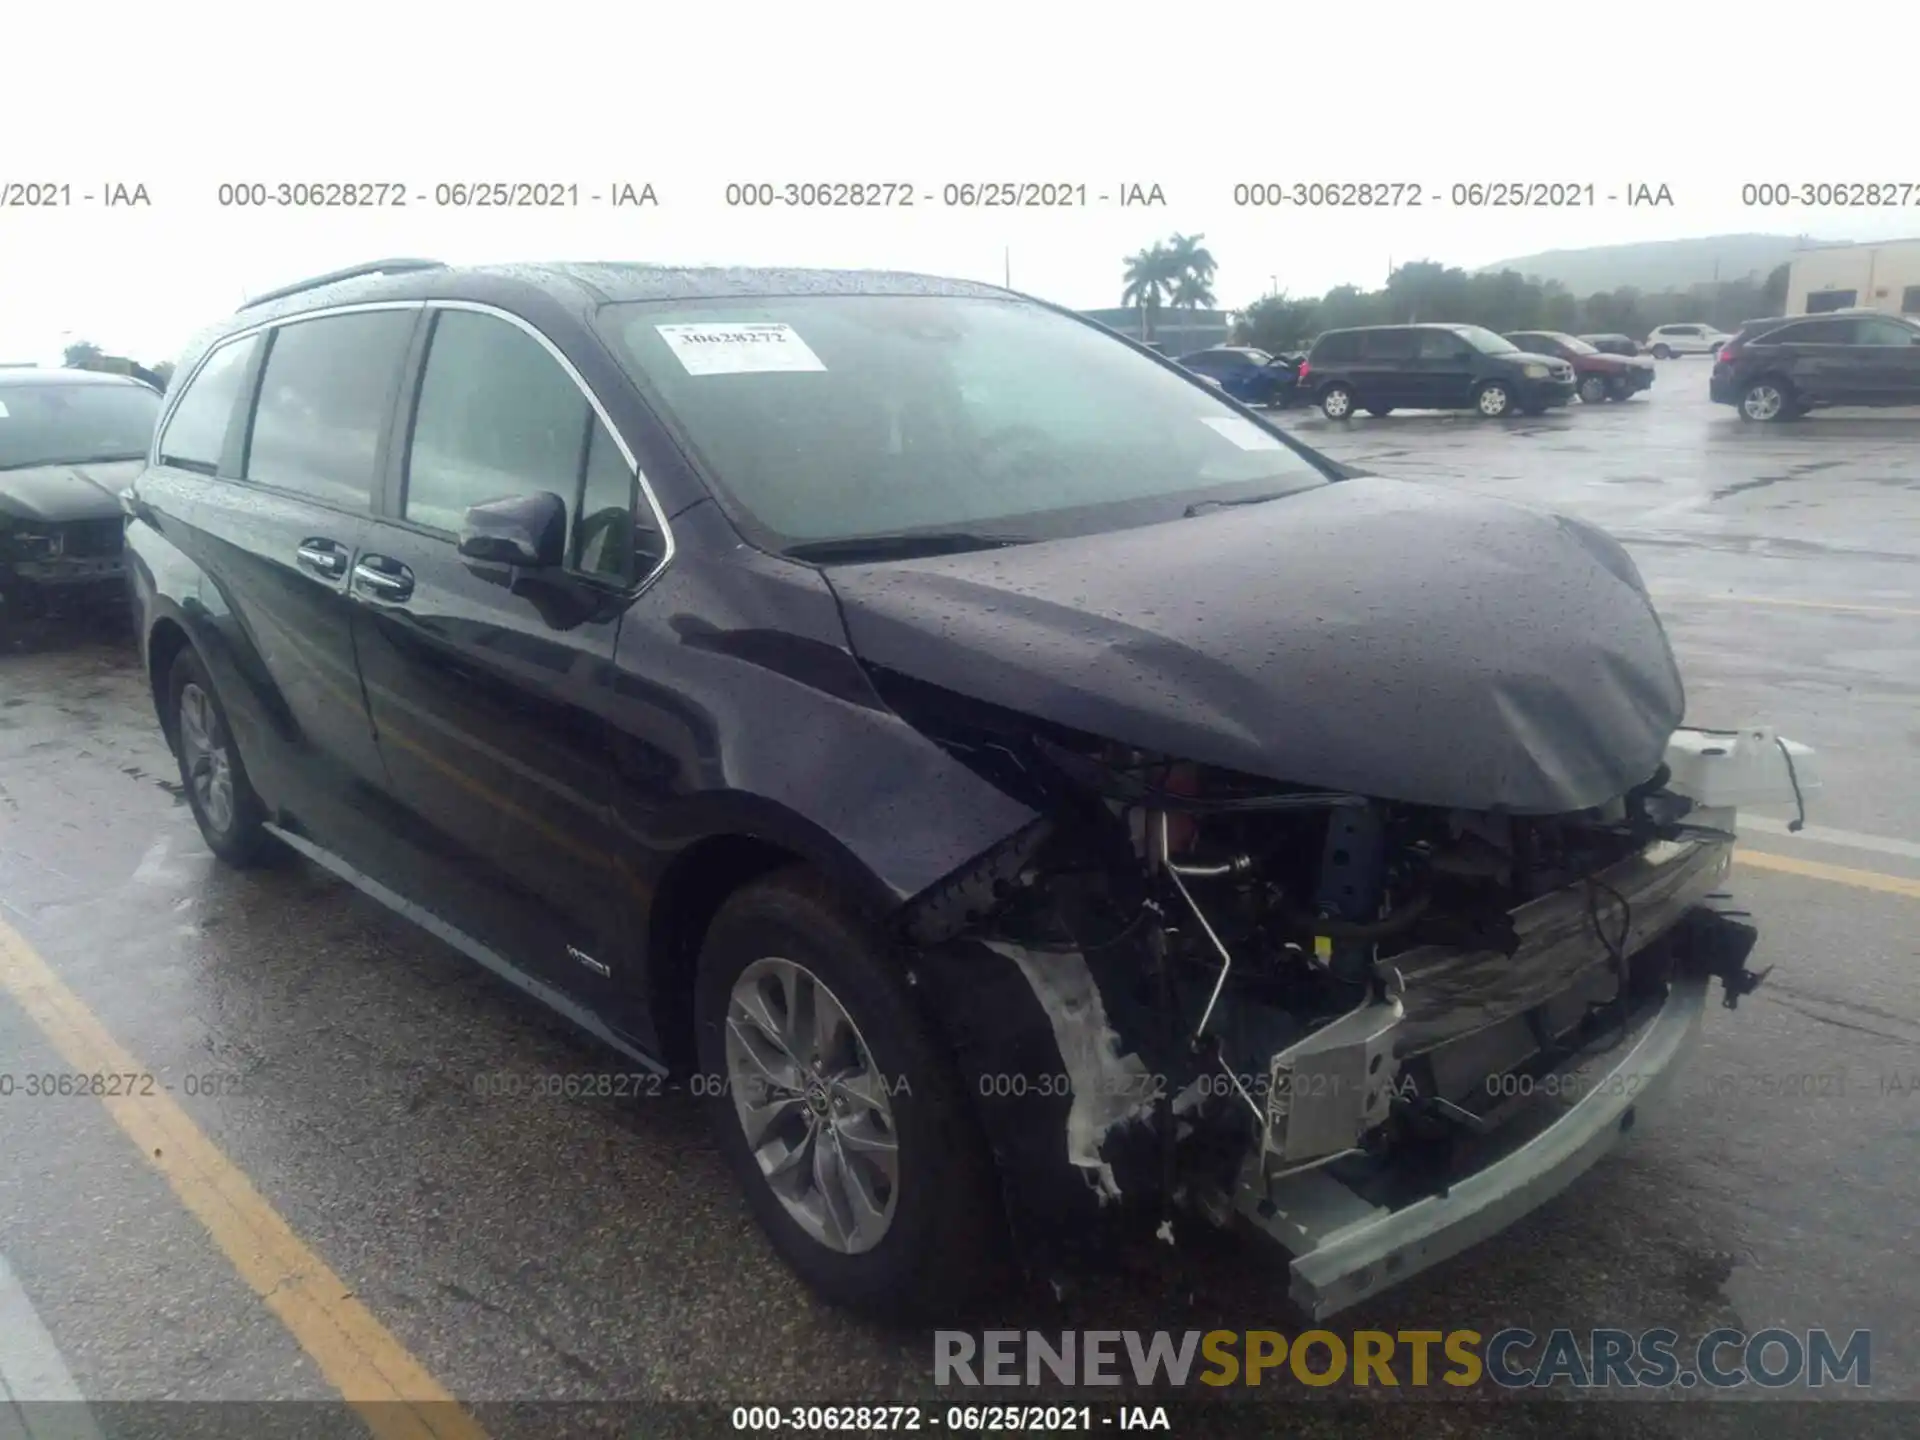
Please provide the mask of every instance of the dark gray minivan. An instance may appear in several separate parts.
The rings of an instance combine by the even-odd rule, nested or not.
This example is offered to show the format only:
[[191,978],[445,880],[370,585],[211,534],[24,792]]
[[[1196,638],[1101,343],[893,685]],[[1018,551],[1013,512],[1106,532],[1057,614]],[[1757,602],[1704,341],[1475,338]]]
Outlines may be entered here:
[[1331,330],[1317,337],[1298,379],[1300,392],[1311,395],[1328,419],[1349,420],[1357,407],[1379,417],[1397,409],[1472,409],[1489,418],[1501,418],[1516,412],[1533,415],[1570,402],[1578,388],[1572,366],[1556,357],[1526,353],[1496,333],[1476,325],[1416,324]]

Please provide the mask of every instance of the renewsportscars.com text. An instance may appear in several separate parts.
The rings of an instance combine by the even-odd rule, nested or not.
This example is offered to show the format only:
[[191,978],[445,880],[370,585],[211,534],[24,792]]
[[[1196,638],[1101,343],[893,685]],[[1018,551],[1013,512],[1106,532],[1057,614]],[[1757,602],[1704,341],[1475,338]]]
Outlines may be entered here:
[[1335,1332],[1319,1328],[1291,1335],[1277,1331],[991,1331],[934,1333],[934,1383],[941,1386],[1138,1385],[1258,1386],[1264,1383],[1325,1386],[1558,1388],[1613,1389],[1870,1386],[1871,1332],[1717,1329],[1688,1344],[1676,1330],[1556,1329],[1543,1335],[1510,1327],[1487,1335],[1469,1329]]

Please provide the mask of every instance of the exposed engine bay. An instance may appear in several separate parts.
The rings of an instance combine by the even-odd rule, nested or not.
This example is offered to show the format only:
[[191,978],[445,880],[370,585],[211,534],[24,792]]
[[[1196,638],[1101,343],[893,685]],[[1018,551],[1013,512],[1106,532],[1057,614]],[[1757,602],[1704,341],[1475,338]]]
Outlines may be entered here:
[[[1568,1067],[1621,1047],[1686,984],[1721,976],[1729,1006],[1759,981],[1744,967],[1755,933],[1724,906],[1735,804],[1800,799],[1813,787],[1809,751],[1764,731],[1678,731],[1659,770],[1606,806],[1571,814],[1521,815],[1438,809],[1337,792],[1293,788],[1027,724],[1013,728],[969,707],[926,722],[946,747],[1032,805],[1044,818],[909,906],[906,937],[923,960],[1009,1181],[1012,1217],[1038,1245],[1073,1249],[1094,1219],[1126,1212],[1172,1241],[1183,1225],[1253,1223],[1306,1262],[1336,1239],[1431,1202],[1541,1131],[1540,1102],[1561,1117],[1602,1082],[1574,1080]],[[1323,1315],[1506,1224],[1482,1206],[1479,1223],[1404,1250],[1295,1290],[1307,1307]],[[1632,1114],[1632,1074],[1605,1082]]]

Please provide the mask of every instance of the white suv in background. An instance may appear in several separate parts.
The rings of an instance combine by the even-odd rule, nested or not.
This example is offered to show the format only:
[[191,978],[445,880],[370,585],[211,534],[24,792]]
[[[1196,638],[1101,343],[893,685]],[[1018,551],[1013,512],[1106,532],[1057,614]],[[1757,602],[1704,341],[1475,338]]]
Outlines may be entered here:
[[1654,356],[1662,359],[1680,355],[1704,353],[1715,353],[1732,338],[1728,335],[1706,324],[1670,324],[1656,328],[1648,335],[1645,348]]

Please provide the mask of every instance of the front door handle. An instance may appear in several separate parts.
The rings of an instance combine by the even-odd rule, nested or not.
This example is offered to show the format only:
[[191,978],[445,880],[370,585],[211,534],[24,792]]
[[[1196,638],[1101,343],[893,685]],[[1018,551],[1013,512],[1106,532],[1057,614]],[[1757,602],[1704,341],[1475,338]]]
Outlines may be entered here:
[[322,538],[306,539],[297,547],[296,556],[301,565],[329,578],[338,578],[345,573],[349,557],[345,548],[334,541]]
[[385,556],[368,556],[353,567],[353,586],[361,593],[386,602],[402,602],[411,596],[414,586],[414,574],[404,565]]

